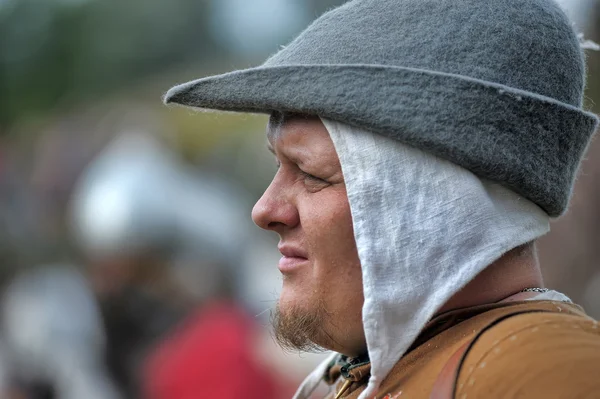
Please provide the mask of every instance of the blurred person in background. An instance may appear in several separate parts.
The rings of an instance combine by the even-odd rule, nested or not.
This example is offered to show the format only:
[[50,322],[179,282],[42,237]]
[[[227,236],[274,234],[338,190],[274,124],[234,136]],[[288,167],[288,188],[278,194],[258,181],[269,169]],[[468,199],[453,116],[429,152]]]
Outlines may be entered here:
[[2,359],[3,365],[0,397],[10,399],[117,399],[122,398],[109,375],[105,362],[106,339],[99,311],[93,294],[84,277],[75,268],[62,265],[46,265],[37,269],[20,273],[8,286],[2,298]]
[[153,399],[201,398],[206,397],[267,399],[280,397],[285,386],[262,361],[255,350],[261,331],[242,302],[239,285],[243,274],[244,251],[249,241],[247,223],[238,210],[243,207],[243,195],[229,188],[225,182],[184,169],[175,157],[156,139],[141,132],[131,132],[118,137],[85,171],[75,190],[72,203],[73,233],[85,255],[91,281],[99,301],[108,340],[108,362],[113,376],[129,398],[141,397]]
[[206,109],[271,114],[267,136],[279,170],[251,214],[257,226],[279,234],[281,258],[278,267],[285,278],[274,321],[278,340],[285,347],[298,350],[328,349],[336,352],[306,379],[295,398],[307,398],[321,382],[334,387],[328,398],[471,397],[597,397],[600,392],[600,325],[562,293],[544,288],[534,242],[549,231],[549,221],[566,211],[579,163],[599,120],[582,108],[585,79],[584,45],[564,13],[553,0],[468,1],[354,0],[321,16],[287,46],[258,67],[200,79],[174,87],[166,94],[165,102]]

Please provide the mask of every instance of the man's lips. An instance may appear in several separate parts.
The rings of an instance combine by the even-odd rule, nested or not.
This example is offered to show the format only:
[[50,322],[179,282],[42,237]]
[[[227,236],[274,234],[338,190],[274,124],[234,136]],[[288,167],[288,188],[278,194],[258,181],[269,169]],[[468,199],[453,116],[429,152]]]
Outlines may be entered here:
[[278,248],[283,257],[279,260],[278,267],[281,273],[288,273],[292,272],[303,264],[308,261],[306,252],[297,247],[292,246],[288,245],[283,245],[279,244]]
[[283,256],[288,257],[295,258],[293,257],[303,258],[307,259],[307,253],[299,247],[287,244],[281,244],[281,242],[278,246],[279,251]]

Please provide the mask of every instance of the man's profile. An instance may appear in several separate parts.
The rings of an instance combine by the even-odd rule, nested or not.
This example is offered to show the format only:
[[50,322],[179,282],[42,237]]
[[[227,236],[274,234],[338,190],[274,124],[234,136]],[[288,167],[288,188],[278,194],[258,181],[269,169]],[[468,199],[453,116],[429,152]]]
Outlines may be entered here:
[[166,94],[165,102],[207,109],[270,114],[267,138],[279,168],[251,216],[259,227],[279,234],[283,283],[275,319],[276,336],[283,347],[307,350],[322,348],[336,352],[299,387],[296,398],[308,398],[319,383],[329,384],[334,398],[594,397],[600,394],[600,326],[563,294],[544,288],[534,242],[549,231],[549,221],[565,213],[581,159],[599,120],[582,108],[585,73],[584,52],[569,20],[553,0],[354,0],[321,16],[287,46],[258,67],[200,79],[174,87]]

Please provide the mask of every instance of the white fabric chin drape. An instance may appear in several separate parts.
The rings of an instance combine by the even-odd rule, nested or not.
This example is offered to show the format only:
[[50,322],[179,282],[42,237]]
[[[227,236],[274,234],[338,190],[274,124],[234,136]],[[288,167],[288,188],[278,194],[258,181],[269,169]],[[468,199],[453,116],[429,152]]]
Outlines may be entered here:
[[[355,238],[362,267],[364,295],[363,322],[371,364],[371,379],[360,399],[371,398],[376,392],[381,382],[409,347],[428,321],[444,303],[486,267],[510,249],[538,238],[549,231],[549,216],[535,204],[498,184],[482,180],[464,168],[392,139],[334,121],[323,119],[340,159],[352,215]],[[306,398],[322,374],[324,365],[307,378],[295,397]]]

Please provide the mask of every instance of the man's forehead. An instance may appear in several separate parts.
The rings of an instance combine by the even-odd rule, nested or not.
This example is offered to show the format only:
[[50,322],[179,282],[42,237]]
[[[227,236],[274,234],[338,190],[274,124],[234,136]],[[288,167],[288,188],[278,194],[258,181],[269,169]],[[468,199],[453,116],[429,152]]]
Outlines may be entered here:
[[304,121],[312,119],[319,118],[317,116],[297,113],[285,113],[276,111],[271,114],[267,126],[267,138],[269,143],[268,146],[271,151],[272,149],[272,144],[279,136],[281,134],[284,127],[285,126],[296,121]]

